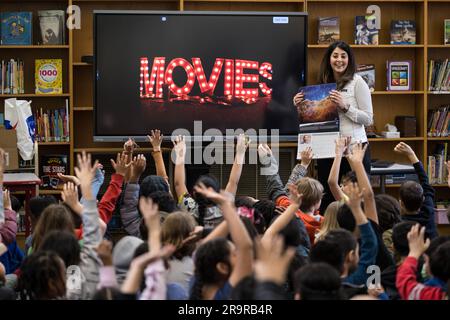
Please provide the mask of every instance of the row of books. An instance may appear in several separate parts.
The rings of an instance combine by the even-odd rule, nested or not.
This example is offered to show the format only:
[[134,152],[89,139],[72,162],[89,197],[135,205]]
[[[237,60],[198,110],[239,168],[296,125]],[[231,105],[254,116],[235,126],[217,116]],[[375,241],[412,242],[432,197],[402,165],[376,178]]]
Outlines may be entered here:
[[69,116],[68,109],[64,108],[52,110],[46,110],[44,113],[42,109],[34,114],[36,128],[35,137],[38,142],[65,142],[69,141],[70,134],[69,129]]
[[[412,90],[412,61],[387,61],[387,90],[391,91]],[[356,73],[362,77],[368,85],[371,92],[375,91],[375,65],[371,64],[362,64],[357,66],[357,70]]]
[[[369,16],[356,16],[354,34],[355,39],[354,43],[358,45],[379,45],[379,30],[375,26],[375,16],[371,15]],[[416,44],[416,23],[412,20],[392,20],[390,32],[391,38],[390,44]],[[318,44],[329,44],[341,39],[340,38],[340,18],[335,16],[333,17],[319,17],[318,26]]]
[[9,60],[2,60],[0,70],[0,94],[23,94],[25,90],[24,87],[24,62],[19,59],[11,59]]
[[436,91],[440,92],[445,91],[450,91],[450,62],[449,58],[444,60],[430,60],[428,64],[428,91]]
[[[4,45],[32,45],[33,43],[32,37],[33,33],[33,16],[32,12],[2,12],[0,15],[0,22],[1,44]],[[65,43],[65,12],[62,10],[43,10],[38,12],[41,39],[40,40],[40,44],[45,45],[61,45]]]
[[445,137],[449,136],[450,132],[450,105],[445,105],[447,106],[442,106],[437,109],[429,111],[428,120],[429,118],[428,125],[428,137]]
[[428,164],[427,173],[431,184],[442,184],[447,183],[448,172],[446,164],[447,160],[448,152],[448,143],[440,143],[436,144],[435,148],[432,153],[432,155],[428,156]]

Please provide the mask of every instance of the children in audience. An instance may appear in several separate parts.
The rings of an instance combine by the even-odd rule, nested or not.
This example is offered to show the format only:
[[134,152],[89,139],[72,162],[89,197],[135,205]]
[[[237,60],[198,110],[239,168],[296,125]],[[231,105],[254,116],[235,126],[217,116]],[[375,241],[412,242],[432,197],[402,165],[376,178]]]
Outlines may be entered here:
[[410,146],[403,142],[399,142],[394,149],[394,151],[407,157],[410,162],[414,167],[420,183],[412,181],[407,181],[402,184],[400,188],[400,200],[402,219],[403,220],[418,222],[422,226],[426,227],[426,237],[432,239],[438,236],[434,219],[434,190],[428,182],[428,177],[424,169],[422,164]]

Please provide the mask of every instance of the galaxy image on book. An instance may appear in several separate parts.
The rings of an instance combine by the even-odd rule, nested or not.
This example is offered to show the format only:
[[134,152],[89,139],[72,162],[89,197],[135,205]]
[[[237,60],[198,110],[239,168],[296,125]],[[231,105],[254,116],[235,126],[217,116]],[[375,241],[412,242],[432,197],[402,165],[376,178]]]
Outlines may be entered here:
[[336,89],[336,83],[331,83],[329,84],[324,84],[301,87],[299,91],[304,92],[304,99],[300,105],[297,108],[299,123],[299,132],[328,132],[339,131],[339,118],[337,106],[329,97],[330,91]]

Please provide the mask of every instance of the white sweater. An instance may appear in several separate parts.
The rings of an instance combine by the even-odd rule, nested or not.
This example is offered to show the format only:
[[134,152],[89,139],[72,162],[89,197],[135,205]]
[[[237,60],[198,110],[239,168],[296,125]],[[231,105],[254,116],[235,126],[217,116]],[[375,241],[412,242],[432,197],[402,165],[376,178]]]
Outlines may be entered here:
[[361,142],[368,142],[364,126],[372,125],[373,121],[373,110],[370,90],[368,86],[361,76],[355,74],[353,80],[348,83],[341,91],[345,104],[349,106],[348,112],[344,113],[339,108],[340,130],[340,134],[343,136],[352,136],[352,142],[360,141]]

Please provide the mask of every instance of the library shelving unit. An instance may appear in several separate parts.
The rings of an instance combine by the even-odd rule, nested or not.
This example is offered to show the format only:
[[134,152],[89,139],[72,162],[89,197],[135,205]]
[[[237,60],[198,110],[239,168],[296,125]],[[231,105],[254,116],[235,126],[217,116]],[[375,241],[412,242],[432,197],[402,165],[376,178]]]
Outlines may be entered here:
[[[430,60],[442,60],[450,58],[450,45],[444,45],[444,19],[450,19],[450,0],[427,0],[426,24],[425,27],[427,37],[426,56],[426,63]],[[426,81],[426,103],[428,110],[432,110],[444,105],[450,105],[450,92],[432,92],[428,91],[428,84]],[[428,137],[426,140],[426,155],[432,155],[434,149],[437,144],[450,142],[450,137]],[[439,200],[446,200],[450,199],[450,190],[446,184],[434,185],[436,192],[436,198]],[[425,119],[427,124],[428,119]]]
[[[73,153],[85,149],[100,155],[112,154],[120,150],[121,143],[93,143],[93,65],[81,61],[81,56],[93,54],[93,10],[99,9],[116,10],[214,11],[249,11],[308,12],[308,84],[315,84],[321,58],[327,46],[317,44],[317,33],[318,17],[339,16],[341,39],[352,45],[358,64],[374,64],[376,68],[376,85],[372,97],[374,109],[374,120],[377,131],[382,131],[386,123],[394,124],[396,115],[415,116],[417,120],[417,132],[415,137],[395,139],[370,139],[372,157],[399,162],[406,162],[403,158],[390,152],[399,141],[407,141],[416,151],[426,167],[427,157],[435,144],[449,139],[427,137],[427,114],[428,110],[449,102],[450,95],[428,93],[427,76],[427,63],[429,59],[443,59],[449,56],[450,46],[444,46],[444,19],[450,18],[450,0],[261,0],[168,0],[164,1],[142,0],[51,0],[42,2],[35,0],[3,0],[0,4],[0,11],[26,10],[35,12],[45,9],[64,9],[69,5],[78,5],[81,10],[81,30],[68,30],[67,45],[54,47],[43,47],[36,45],[24,47],[0,47],[0,57],[18,57],[27,61],[28,71],[26,81],[27,92],[35,105],[57,106],[69,98],[70,106],[70,142],[66,144],[50,144],[41,146],[52,151],[64,150],[70,154],[69,161],[71,173],[74,165]],[[38,57],[62,57],[64,61],[64,96],[36,97],[32,95],[34,88],[34,59]],[[373,3],[381,7],[381,29],[379,35],[379,45],[354,45],[354,18],[358,15],[364,15],[367,7]],[[386,64],[388,60],[412,60],[412,90],[401,92],[386,91]],[[390,45],[390,26],[391,20],[414,20],[416,24],[416,45]],[[287,153],[281,158],[289,165],[295,162],[295,144],[290,143],[282,145]],[[242,181],[249,186],[258,186],[260,182],[254,173],[251,178]],[[244,174],[250,175],[257,171],[251,166],[244,166]],[[388,187],[387,192],[394,194],[398,191],[398,184]],[[445,187],[437,186],[438,193],[447,192]],[[144,143],[142,151],[147,152],[149,145]],[[229,168],[219,168],[220,175]],[[254,196],[263,197],[263,193],[257,192]],[[35,37],[38,29],[34,27]],[[0,102],[6,97],[0,96]]]
[[[32,13],[33,17],[32,28],[32,45],[0,45],[0,60],[4,60],[14,58],[20,59],[24,61],[24,94],[0,94],[0,112],[4,112],[4,103],[5,99],[12,98],[31,100],[31,109],[34,112],[42,108],[44,112],[50,110],[61,108],[65,108],[67,99],[70,103],[72,94],[71,85],[72,78],[71,73],[71,42],[69,38],[69,33],[66,29],[66,43],[63,45],[40,45],[40,32],[38,15],[38,11],[43,10],[61,10],[66,11],[71,2],[70,0],[49,0],[45,1],[29,0],[2,0],[0,3],[0,12],[28,11]],[[42,95],[35,93],[35,59],[62,59],[63,63],[62,68],[63,94]],[[64,154],[68,156],[72,151],[72,138],[67,142],[39,142],[39,150],[40,154]],[[60,192],[48,190],[40,190],[40,193],[55,194]],[[71,106],[69,109],[69,117],[72,118]],[[72,126],[69,126],[70,134],[72,135]],[[69,170],[72,165],[69,161]]]

